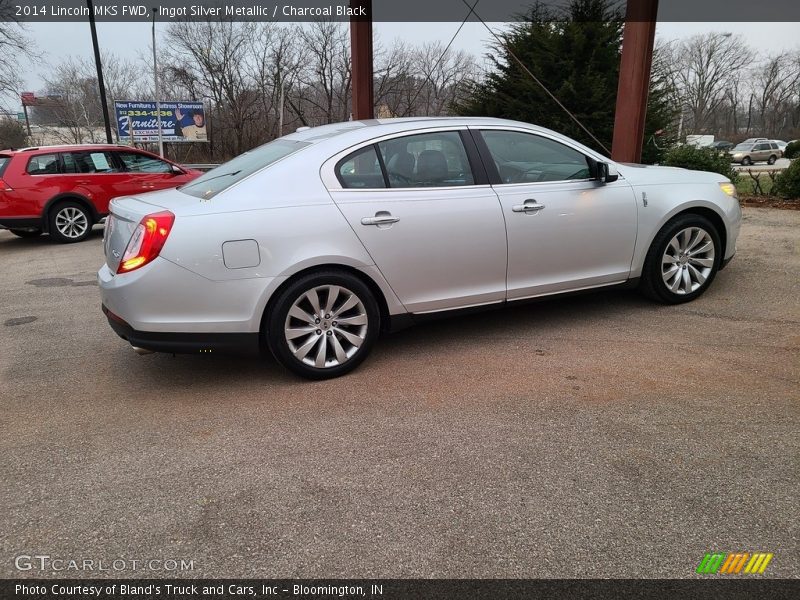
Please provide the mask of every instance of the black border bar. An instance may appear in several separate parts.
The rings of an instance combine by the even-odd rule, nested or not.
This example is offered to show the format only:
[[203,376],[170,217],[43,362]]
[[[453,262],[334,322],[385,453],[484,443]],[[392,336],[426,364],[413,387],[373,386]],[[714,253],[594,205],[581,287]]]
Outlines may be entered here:
[[[5,600],[30,599],[84,600],[88,598],[103,600],[137,600],[152,599],[175,600],[237,599],[352,600],[361,599],[378,600],[423,599],[450,600],[526,600],[540,598],[564,600],[615,599],[619,600],[638,599],[747,600],[756,599],[780,600],[800,597],[800,580],[748,578],[737,576],[717,576],[707,579],[656,580],[635,579],[585,579],[559,580],[463,579],[447,580],[401,579],[276,580],[258,579],[239,580],[231,579],[158,580],[138,579],[21,579],[0,581],[0,596]],[[215,593],[204,593],[204,587],[213,587]],[[123,586],[135,592],[122,594]]]
[[[151,22],[154,8],[158,8],[156,20],[161,22],[182,21],[245,21],[306,22],[321,19],[345,22],[350,21],[350,0],[94,0],[95,19],[99,22]],[[469,15],[469,20],[478,21],[476,15],[486,22],[507,22],[516,20],[519,15],[528,11],[537,0],[478,0],[472,15],[469,8],[475,1],[459,0],[372,0],[372,19],[376,22],[461,22]],[[771,0],[765,3],[754,3],[750,0],[659,0],[658,22],[800,22],[800,3],[796,0]],[[88,20],[86,0],[0,0],[0,20],[26,22],[84,22]],[[539,0],[538,4],[554,14],[564,14],[570,0]],[[625,15],[626,0],[612,0],[620,15]]]

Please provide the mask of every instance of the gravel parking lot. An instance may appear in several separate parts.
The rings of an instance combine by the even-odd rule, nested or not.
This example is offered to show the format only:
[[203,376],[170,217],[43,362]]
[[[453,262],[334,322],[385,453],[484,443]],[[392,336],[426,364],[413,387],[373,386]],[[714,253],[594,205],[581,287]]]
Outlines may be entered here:
[[[799,577],[798,502],[800,298],[800,212],[748,208],[736,258],[699,301],[676,307],[653,305],[631,292],[606,292],[436,322],[383,338],[370,359],[350,377],[319,383],[302,382],[280,369],[273,361],[212,356],[137,356],[110,329],[100,311],[94,273],[102,261],[100,230],[88,242],[68,247],[0,232],[0,365],[2,392],[0,451],[0,577],[49,575],[14,569],[14,556],[39,553],[61,558],[194,560],[193,577],[690,577],[707,550],[774,552],[766,577]],[[127,571],[128,576],[171,574]]]

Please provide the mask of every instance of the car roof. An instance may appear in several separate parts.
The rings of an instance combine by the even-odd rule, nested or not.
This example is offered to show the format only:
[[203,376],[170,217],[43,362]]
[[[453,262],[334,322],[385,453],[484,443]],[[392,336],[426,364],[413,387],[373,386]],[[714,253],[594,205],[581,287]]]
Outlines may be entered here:
[[415,117],[375,119],[341,122],[310,128],[302,128],[291,134],[286,135],[283,139],[309,143],[338,145],[344,148],[386,135],[408,133],[413,134],[415,130],[442,127],[492,126],[497,127],[523,128],[534,133],[541,133],[580,147],[587,153],[601,160],[608,160],[599,153],[560,133],[529,123],[491,117],[457,117]]
[[403,117],[399,118],[384,118],[342,122],[308,128],[300,128],[294,133],[284,136],[288,139],[313,142],[317,140],[325,139],[349,132],[359,130],[368,131],[364,128],[370,128],[369,134],[381,135],[427,127],[482,125],[509,126],[523,126],[547,132],[550,130],[527,123],[491,117]]
[[55,151],[72,151],[95,150],[118,150],[123,149],[147,152],[133,147],[126,144],[117,144],[99,143],[97,144],[67,144],[47,145],[35,146],[13,149],[0,150],[0,152],[7,153],[27,153]]

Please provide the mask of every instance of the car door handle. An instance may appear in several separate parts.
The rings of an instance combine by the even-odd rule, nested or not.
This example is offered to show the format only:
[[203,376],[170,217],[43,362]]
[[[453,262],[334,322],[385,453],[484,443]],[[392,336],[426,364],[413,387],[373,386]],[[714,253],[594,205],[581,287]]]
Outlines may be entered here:
[[512,211],[518,213],[534,213],[543,210],[546,206],[543,204],[539,204],[536,200],[532,199],[527,199],[523,204],[517,205],[512,206]]
[[399,217],[395,217],[386,211],[378,211],[374,217],[365,217],[361,219],[361,224],[366,226],[375,225],[375,226],[390,225],[399,221]]

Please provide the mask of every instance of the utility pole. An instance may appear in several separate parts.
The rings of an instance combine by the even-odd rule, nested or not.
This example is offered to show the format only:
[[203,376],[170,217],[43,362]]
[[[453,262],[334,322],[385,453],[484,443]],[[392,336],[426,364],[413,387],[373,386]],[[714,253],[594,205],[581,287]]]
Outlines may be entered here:
[[658,9],[658,0],[628,0],[626,8],[626,16],[624,28],[612,148],[612,158],[617,161],[637,163],[641,161],[648,96]]
[[93,0],[86,0],[87,7],[89,12],[89,20],[92,39],[98,82],[101,104],[104,121],[107,143],[112,144],[113,142],[104,81],[102,71],[102,67],[94,15]]
[[154,7],[152,18],[152,39],[153,61],[154,86],[155,92],[155,98],[157,118],[158,138],[159,155],[164,158],[164,151],[160,102],[160,90],[157,63],[156,38],[155,30],[156,18],[158,7]]
[[352,73],[352,120],[374,119],[373,76],[373,41],[372,18],[372,0],[350,0],[350,6],[356,13],[360,8],[368,16],[364,17],[353,16],[350,20]]

